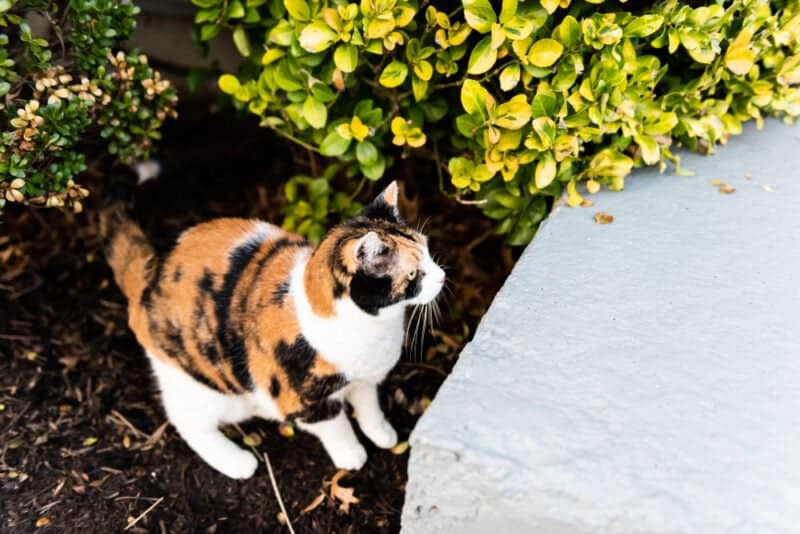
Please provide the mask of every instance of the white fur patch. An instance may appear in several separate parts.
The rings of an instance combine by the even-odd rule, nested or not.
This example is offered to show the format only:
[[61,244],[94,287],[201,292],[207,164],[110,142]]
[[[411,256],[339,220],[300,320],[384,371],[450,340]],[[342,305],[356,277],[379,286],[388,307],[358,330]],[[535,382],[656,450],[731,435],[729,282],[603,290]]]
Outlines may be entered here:
[[336,300],[334,316],[322,317],[314,313],[308,300],[304,285],[303,274],[308,258],[306,254],[301,256],[292,271],[290,279],[290,293],[293,297],[302,333],[313,347],[326,359],[334,364],[351,380],[361,380],[375,384],[379,384],[400,358],[404,334],[404,304],[383,308],[377,316],[366,313],[348,298]]

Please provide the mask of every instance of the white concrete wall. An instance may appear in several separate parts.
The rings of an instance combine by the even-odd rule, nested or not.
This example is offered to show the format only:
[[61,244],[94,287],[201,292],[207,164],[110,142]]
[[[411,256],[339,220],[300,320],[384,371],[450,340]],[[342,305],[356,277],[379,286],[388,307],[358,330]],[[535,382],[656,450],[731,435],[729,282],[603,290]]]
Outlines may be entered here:
[[[772,121],[759,133],[752,126],[711,157],[687,155],[683,164],[698,174],[690,179],[641,170],[628,180],[625,193],[600,192],[593,208],[561,209],[539,230],[446,382],[414,431],[403,525],[404,533],[465,532],[483,533],[714,532],[800,532],[800,187],[800,130]],[[617,218],[612,225],[596,225],[592,215],[602,209]],[[725,181],[738,190],[723,196],[709,183],[713,178]]]

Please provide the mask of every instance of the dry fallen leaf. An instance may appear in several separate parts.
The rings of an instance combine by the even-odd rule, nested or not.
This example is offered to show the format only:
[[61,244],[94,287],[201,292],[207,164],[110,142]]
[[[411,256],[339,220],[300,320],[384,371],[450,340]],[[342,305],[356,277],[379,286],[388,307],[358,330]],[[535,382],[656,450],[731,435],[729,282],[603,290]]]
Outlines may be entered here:
[[609,224],[614,221],[614,217],[606,212],[600,212],[596,213],[594,217],[596,224]]
[[593,205],[593,201],[589,199],[585,199],[581,202],[580,206],[583,207],[590,207]]
[[350,505],[351,504],[356,504],[361,501],[353,495],[354,491],[354,488],[340,486],[338,483],[340,479],[349,473],[348,471],[343,469],[338,471],[331,480],[331,497],[341,502],[339,509],[343,512],[348,514]]
[[50,523],[50,519],[47,517],[41,517],[36,521],[35,526],[38,528],[48,525]]
[[279,428],[279,433],[283,436],[288,438],[292,438],[295,434],[294,427],[292,423],[284,421],[280,423]]
[[76,356],[66,356],[57,360],[63,365],[64,365],[67,371],[72,370],[78,364],[79,360]]
[[720,181],[722,180],[715,179],[710,181],[711,185],[716,186],[724,185],[724,182]]
[[123,441],[122,441],[124,449],[129,449],[131,445],[131,440],[130,435],[126,434],[123,437]]
[[737,190],[732,186],[726,184],[719,187],[719,192],[723,194],[729,194],[733,193]]
[[249,447],[258,447],[262,442],[261,436],[257,433],[250,433],[245,436],[243,440],[244,444]]
[[320,494],[308,505],[302,509],[301,513],[304,514],[312,511],[318,507],[324,500],[326,496],[324,492],[320,492]]
[[407,451],[409,447],[409,442],[407,441],[403,441],[391,448],[391,452],[396,455],[401,455]]

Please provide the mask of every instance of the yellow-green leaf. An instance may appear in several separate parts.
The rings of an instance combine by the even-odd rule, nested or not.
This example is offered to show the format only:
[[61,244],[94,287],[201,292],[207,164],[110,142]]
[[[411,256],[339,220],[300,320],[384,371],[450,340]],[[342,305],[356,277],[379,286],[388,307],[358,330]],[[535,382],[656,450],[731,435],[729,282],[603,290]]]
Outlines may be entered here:
[[344,139],[337,131],[333,131],[325,137],[320,145],[320,153],[325,156],[339,156],[345,153],[351,144],[351,139]]
[[662,15],[654,14],[650,14],[633,18],[629,23],[624,26],[623,33],[625,37],[636,38],[645,37],[651,35],[661,28],[664,19]]
[[303,105],[303,116],[313,128],[318,129],[323,128],[327,121],[327,109],[324,104],[311,96],[308,96]]
[[545,152],[538,162],[535,171],[535,185],[540,189],[547,187],[554,179],[556,175],[556,162],[550,152]]
[[559,6],[561,0],[540,0],[540,3],[545,10],[550,14],[554,13]]
[[233,40],[238,52],[243,56],[246,57],[250,56],[251,50],[249,40],[246,32],[243,27],[239,26],[234,30],[233,35]]
[[463,3],[465,20],[470,27],[481,33],[486,33],[490,31],[492,26],[497,20],[496,14],[488,0],[464,0]]
[[725,64],[728,69],[736,75],[743,76],[750,72],[755,62],[755,53],[750,49],[746,47],[730,47],[727,51],[725,57]]
[[263,55],[261,61],[261,65],[267,65],[272,63],[285,56],[286,52],[279,48],[269,48]]
[[563,52],[563,45],[559,42],[553,39],[546,38],[540,40],[533,44],[528,54],[529,61],[536,67],[545,68],[552,66],[561,56]]
[[220,88],[224,93],[229,94],[233,94],[240,87],[240,83],[237,78],[233,75],[229,74],[224,74],[218,79],[218,84]]
[[470,74],[483,74],[493,67],[497,58],[497,50],[491,47],[491,36],[486,36],[475,46],[469,58],[467,72]]
[[416,102],[418,102],[424,99],[427,93],[429,82],[420,78],[415,75],[412,78],[412,91]]
[[578,193],[575,180],[571,180],[567,186],[567,202],[570,207],[575,207],[580,205],[583,201],[583,197]]
[[518,0],[502,0],[501,7],[501,11],[499,17],[499,22],[504,23],[511,19],[515,15],[517,11],[518,4]]
[[300,21],[306,21],[310,19],[310,10],[306,0],[284,0],[283,4],[291,17]]
[[430,62],[426,60],[422,60],[415,64],[413,70],[417,77],[426,82],[430,80],[433,74],[433,68]]
[[406,64],[399,61],[393,61],[387,65],[382,72],[379,78],[379,83],[383,86],[389,88],[394,88],[400,86],[406,79],[408,72],[408,67]]
[[521,68],[518,62],[511,63],[502,70],[499,77],[500,86],[503,91],[510,91],[519,83],[521,72]]
[[497,106],[494,116],[493,123],[502,128],[516,130],[521,128],[531,120],[531,107],[524,94],[520,94],[515,96],[508,101]]
[[634,139],[641,151],[642,160],[649,165],[654,165],[660,161],[660,148],[657,142],[652,137],[646,136],[640,136],[636,135]]
[[323,51],[330,47],[337,38],[337,34],[322,21],[316,21],[305,27],[300,34],[299,41],[302,48],[310,52],[315,53]]
[[358,50],[354,45],[342,43],[338,45],[334,52],[334,62],[337,68],[346,73],[352,73],[356,68],[358,61]]
[[482,87],[480,83],[472,79],[468,79],[463,82],[460,94],[461,102],[463,109],[470,115],[476,114],[485,115],[488,99],[492,98],[486,89]]

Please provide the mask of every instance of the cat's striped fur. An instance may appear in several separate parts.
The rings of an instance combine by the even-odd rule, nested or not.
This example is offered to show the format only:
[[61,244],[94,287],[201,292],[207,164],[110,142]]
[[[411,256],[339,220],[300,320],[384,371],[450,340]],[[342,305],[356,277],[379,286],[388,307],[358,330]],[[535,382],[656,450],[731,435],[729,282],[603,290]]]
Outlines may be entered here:
[[212,466],[232,478],[250,477],[257,466],[255,458],[226,439],[218,429],[220,424],[237,422],[253,416],[293,421],[319,437],[337,467],[357,469],[367,458],[348,421],[343,402],[352,404],[361,429],[377,446],[392,447],[398,438],[379,408],[376,388],[400,357],[405,307],[434,300],[444,283],[444,273],[430,257],[425,237],[402,222],[397,212],[397,187],[394,182],[357,217],[331,230],[316,249],[300,237],[262,221],[230,218],[218,219],[194,227],[183,233],[170,253],[158,258],[137,225],[119,207],[107,211],[108,258],[118,284],[129,300],[129,325],[146,352],[157,376],[167,416],[190,446]]

